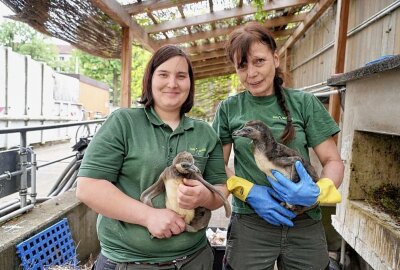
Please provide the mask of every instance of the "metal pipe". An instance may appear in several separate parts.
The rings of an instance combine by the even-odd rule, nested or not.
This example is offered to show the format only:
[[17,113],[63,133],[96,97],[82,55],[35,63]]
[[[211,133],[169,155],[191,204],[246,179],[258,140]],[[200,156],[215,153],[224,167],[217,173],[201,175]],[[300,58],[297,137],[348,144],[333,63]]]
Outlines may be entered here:
[[342,266],[342,270],[345,270],[345,255],[346,243],[343,237],[341,241],[340,259],[340,265]]
[[0,210],[9,206],[16,203],[19,203],[19,199],[17,198],[15,199],[14,199],[10,201],[0,205]]
[[[40,101],[41,99],[40,106],[40,116],[43,117],[44,115],[44,79],[45,81],[44,72],[44,63],[41,63],[41,94]],[[40,132],[40,142],[43,143],[44,143],[44,133],[42,129]],[[41,119],[40,124],[43,125],[44,123],[43,119],[42,121]]]
[[327,84],[327,81],[325,81],[312,85],[306,86],[301,88],[297,88],[297,90],[304,91],[318,86],[322,86]]
[[13,204],[8,206],[1,209],[0,210],[0,216],[3,216],[15,210],[20,208],[21,207],[19,198],[16,203]]
[[66,127],[83,125],[88,124],[101,123],[105,121],[105,119],[97,119],[99,120],[94,120],[82,121],[65,123],[57,124],[46,125],[30,126],[15,128],[4,128],[0,129],[0,134],[13,133],[21,132],[25,132],[41,130],[53,129]]
[[[20,199],[15,199],[1,206],[0,207],[0,216],[2,216],[11,212],[16,209],[20,208]],[[53,197],[39,197],[35,199],[36,203],[40,203],[48,200],[52,198]],[[27,201],[27,205],[28,205],[32,204],[32,200],[28,199]]]
[[36,203],[40,203],[46,201],[50,199],[52,199],[52,197],[40,197],[36,198]]
[[324,86],[310,91],[307,92],[312,93],[323,91],[328,90],[332,87],[328,86]]
[[63,160],[76,156],[76,154],[72,154],[72,155],[67,156],[63,158],[58,159],[47,163],[45,163],[39,166],[37,166],[37,169],[50,165]]
[[[355,27],[351,30],[347,32],[347,37],[349,37],[357,33],[372,23],[376,21],[382,17],[390,13],[394,10],[398,8],[400,5],[400,0],[396,0],[398,1],[394,2],[385,8],[381,10],[372,16]],[[320,55],[329,49],[334,46],[334,41],[332,41],[313,54],[309,57],[298,64],[291,69],[289,71],[293,71],[303,65]]]
[[344,89],[346,88],[340,88],[342,89],[338,89],[325,92],[319,93],[315,93],[314,96],[319,97],[323,97],[330,96],[332,94],[338,94],[346,90]]
[[54,116],[28,115],[19,115],[21,116],[14,115],[16,116],[10,115],[2,115],[1,117],[0,115],[0,120],[5,121],[71,121],[71,118],[58,116]]
[[59,184],[55,190],[48,195],[48,196],[53,197],[53,196],[57,196],[66,184],[70,179],[74,173],[77,169],[78,167],[79,169],[80,164],[76,163],[75,163],[64,178]]
[[64,186],[60,192],[61,193],[65,192],[65,191],[69,190],[74,183],[77,178],[77,175],[79,170],[79,166],[78,166],[69,180]]
[[48,196],[50,196],[56,189],[59,185],[62,180],[63,180],[65,176],[69,171],[75,164],[78,158],[76,156],[67,166],[60,175],[49,192],[48,191]]
[[30,196],[33,204],[37,203],[36,202],[37,191],[36,190],[36,178],[37,164],[36,155],[31,148],[28,148],[29,153],[30,151],[31,157],[31,166],[30,170],[31,176],[31,189]]
[[34,206],[35,205],[31,204],[9,214],[2,217],[0,217],[0,223],[4,222],[12,218],[29,210],[33,208]]
[[17,176],[22,174],[22,171],[20,170],[18,171],[10,172],[8,171],[3,174],[0,175],[0,180],[8,179],[9,181],[13,176]]
[[27,190],[28,186],[27,179],[27,152],[26,148],[27,142],[27,136],[26,132],[21,132],[20,135],[21,140],[20,145],[20,167],[22,172],[20,180],[20,188],[19,192],[21,207],[22,208],[26,206],[27,198]]

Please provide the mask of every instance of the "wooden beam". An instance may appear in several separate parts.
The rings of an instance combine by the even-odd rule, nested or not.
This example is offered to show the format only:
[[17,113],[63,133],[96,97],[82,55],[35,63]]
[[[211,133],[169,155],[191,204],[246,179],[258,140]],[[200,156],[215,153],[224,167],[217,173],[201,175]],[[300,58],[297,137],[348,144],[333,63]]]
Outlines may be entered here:
[[122,27],[129,27],[132,33],[134,39],[136,39],[139,43],[143,45],[143,47],[153,53],[158,46],[153,41],[149,39],[147,34],[144,32],[143,28],[133,21],[130,15],[125,10],[117,1],[113,0],[91,0],[93,4],[99,8]]
[[130,15],[134,15],[146,12],[147,11],[152,11],[170,8],[175,6],[180,5],[188,4],[198,2],[198,0],[172,0],[174,1],[168,0],[146,0],[148,1],[144,1],[126,5],[123,5],[123,7]]
[[211,77],[215,77],[220,76],[234,74],[235,72],[235,70],[233,69],[230,70],[228,69],[224,70],[219,71],[221,72],[208,72],[195,74],[195,80],[207,78]]
[[192,47],[182,48],[187,54],[195,53],[199,53],[204,52],[218,50],[226,47],[226,42],[216,42],[218,43],[213,43],[201,45],[196,46]]
[[122,7],[117,1],[113,0],[91,0],[93,4],[97,6],[99,8],[116,22],[123,27],[130,27],[131,21],[131,17]]
[[123,37],[122,38],[122,45],[121,52],[122,50],[121,63],[121,95],[120,106],[126,108],[131,108],[131,73],[132,51],[132,31],[127,27],[123,27],[122,30]]
[[293,34],[285,43],[281,48],[279,51],[279,55],[282,57],[286,49],[292,46],[299,39],[303,36],[303,35],[320,16],[333,4],[335,0],[320,0],[319,2],[315,4],[314,8],[307,14],[306,18],[297,28]]
[[291,87],[293,86],[292,75],[290,69],[291,64],[292,50],[291,48],[287,48],[285,51],[285,52],[282,63],[280,63],[280,65],[284,74],[285,77],[284,84],[285,87]]
[[[201,39],[205,39],[213,37],[227,35],[240,26],[236,26],[234,27],[222,28],[211,31],[201,32],[190,35],[185,35],[156,42],[156,44],[160,47],[167,44],[177,44],[184,43]],[[264,25],[269,28],[288,24],[288,23],[301,21],[305,19],[306,15],[305,13],[296,15],[284,17],[279,17],[271,19],[265,21]],[[278,36],[282,33],[278,32],[277,34]]]
[[[194,25],[204,24],[236,17],[240,17],[258,12],[257,8],[250,5],[239,8],[235,8],[227,10],[218,11],[208,14],[201,15],[183,19],[178,19],[166,22],[156,25],[149,26],[145,28],[148,34],[153,33],[163,32],[175,29],[177,29]],[[279,0],[281,1],[268,2],[264,5],[263,10],[267,11],[283,9],[289,7],[303,5],[315,2],[318,0]]]
[[196,68],[209,65],[220,64],[231,65],[231,64],[228,60],[226,56],[224,56],[220,57],[211,59],[201,60],[196,61],[192,61],[193,68]]
[[219,50],[217,51],[209,52],[196,55],[192,56],[189,56],[189,57],[192,62],[201,60],[215,58],[223,56],[227,55],[226,54],[225,50]]
[[[336,27],[335,32],[334,55],[334,62],[333,73],[336,74],[344,72],[345,59],[347,38],[347,34],[349,11],[349,5],[350,0],[338,0],[337,8]],[[329,101],[329,111],[334,120],[338,123],[340,122],[340,94],[335,94],[330,96]],[[334,139],[337,141],[337,135]]]
[[349,10],[350,0],[338,0],[337,8],[336,27],[335,32],[334,55],[334,74],[341,73],[345,72],[344,71],[345,59],[347,39],[348,20],[349,16]]
[[213,71],[225,69],[226,68],[231,66],[224,63],[221,64],[218,64],[210,65],[194,68],[195,73],[202,72]]

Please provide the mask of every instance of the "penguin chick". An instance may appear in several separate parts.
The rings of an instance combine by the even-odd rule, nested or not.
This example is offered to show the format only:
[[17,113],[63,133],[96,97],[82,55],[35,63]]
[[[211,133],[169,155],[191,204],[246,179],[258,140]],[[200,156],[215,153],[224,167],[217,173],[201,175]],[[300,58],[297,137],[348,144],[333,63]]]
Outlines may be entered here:
[[[300,178],[295,168],[295,162],[300,160],[314,182],[317,182],[319,178],[315,170],[309,162],[303,159],[301,155],[296,151],[284,145],[279,143],[275,140],[269,127],[259,120],[254,120],[246,123],[242,129],[233,132],[233,136],[239,136],[248,138],[252,140],[254,147],[253,152],[256,163],[259,169],[269,176],[275,179],[270,170],[276,170],[283,174],[287,178],[296,183],[300,181]],[[306,207],[298,205],[293,206],[287,203],[283,203],[287,208],[293,211],[297,214],[300,214],[316,206],[316,204],[310,207]]]
[[141,194],[140,200],[144,203],[150,206],[153,206],[151,200],[162,192],[166,191],[166,208],[174,211],[185,219],[186,227],[185,231],[192,232],[196,232],[201,229],[205,228],[208,224],[211,217],[211,211],[203,207],[199,207],[195,209],[184,209],[179,207],[177,195],[178,186],[183,183],[183,178],[198,180],[211,191],[217,194],[224,202],[225,213],[228,218],[231,214],[231,206],[223,194],[212,185],[203,179],[200,171],[194,164],[194,157],[188,152],[184,151],[179,153],[174,159],[171,166],[164,169],[158,180]]

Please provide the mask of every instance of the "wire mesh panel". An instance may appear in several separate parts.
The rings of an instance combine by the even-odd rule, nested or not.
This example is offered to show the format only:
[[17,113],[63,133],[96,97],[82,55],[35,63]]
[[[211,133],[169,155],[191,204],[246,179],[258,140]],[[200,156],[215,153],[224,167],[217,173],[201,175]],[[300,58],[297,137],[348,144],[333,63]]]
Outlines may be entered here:
[[68,224],[66,217],[60,221],[22,242],[16,246],[17,253],[21,260],[23,269],[28,270],[40,270],[53,265],[68,265],[77,268],[77,261],[75,247]]

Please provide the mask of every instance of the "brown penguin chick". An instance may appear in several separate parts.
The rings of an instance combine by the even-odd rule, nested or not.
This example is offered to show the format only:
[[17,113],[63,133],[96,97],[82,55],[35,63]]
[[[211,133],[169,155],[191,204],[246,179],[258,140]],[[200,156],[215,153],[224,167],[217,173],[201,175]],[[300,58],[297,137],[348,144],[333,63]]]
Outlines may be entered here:
[[[298,152],[284,145],[279,143],[275,140],[269,127],[259,120],[254,120],[246,123],[242,129],[233,132],[233,136],[240,136],[252,139],[254,147],[253,152],[256,163],[259,169],[269,176],[275,179],[270,170],[276,170],[283,174],[287,178],[297,183],[300,179],[295,167],[295,162],[299,160],[303,165],[315,183],[319,178],[312,165],[308,161],[304,160]],[[307,207],[296,205],[295,206],[285,203],[286,207],[298,214],[300,214],[316,206]]]
[[177,199],[177,194],[178,186],[183,183],[183,178],[198,180],[211,191],[215,193],[224,201],[224,205],[226,216],[230,218],[231,212],[231,207],[228,201],[222,193],[212,185],[203,179],[200,170],[195,165],[193,156],[188,152],[184,151],[179,153],[174,159],[171,166],[164,169],[158,180],[141,194],[140,200],[144,203],[150,206],[153,206],[151,200],[162,192],[166,191],[166,208],[174,211],[185,219],[186,227],[186,231],[191,232],[196,232],[201,229],[205,228],[208,224],[211,217],[211,211],[203,207],[199,207],[192,210],[180,208]]

